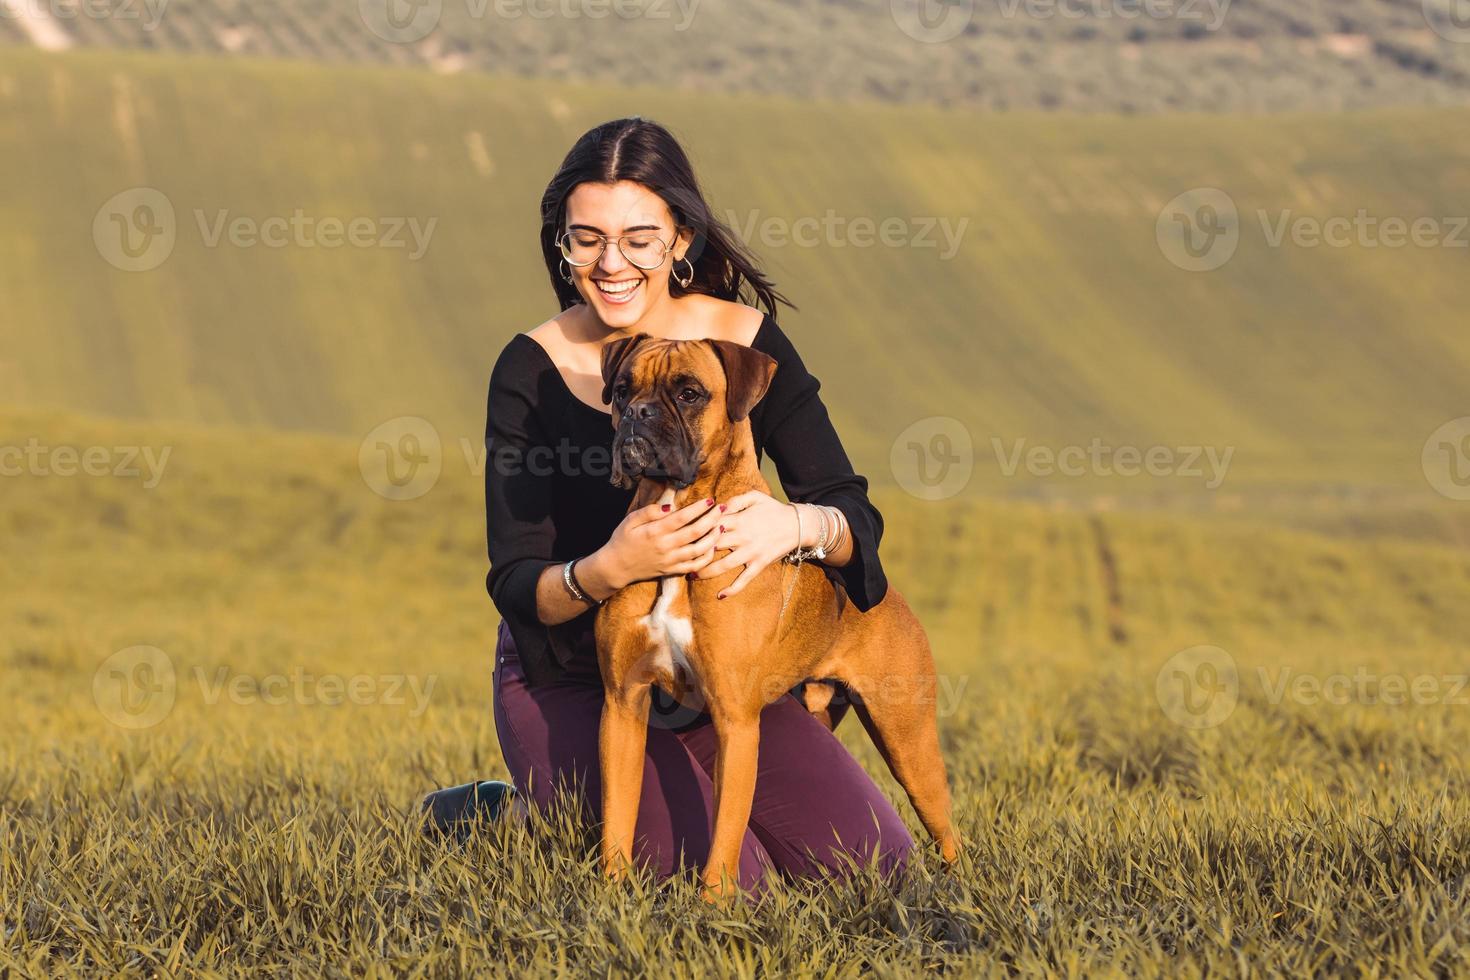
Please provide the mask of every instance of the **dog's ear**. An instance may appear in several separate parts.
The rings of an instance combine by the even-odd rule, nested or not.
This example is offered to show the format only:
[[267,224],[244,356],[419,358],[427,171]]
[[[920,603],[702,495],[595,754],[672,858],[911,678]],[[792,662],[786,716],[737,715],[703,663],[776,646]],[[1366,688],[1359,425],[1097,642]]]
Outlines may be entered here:
[[725,340],[710,340],[711,344],[724,369],[727,381],[726,397],[729,420],[734,423],[743,420],[767,393],[777,367],[775,359],[748,346]]
[[635,351],[642,341],[651,337],[647,332],[641,332],[631,336],[619,338],[603,345],[601,352],[601,372],[604,383],[602,394],[602,402],[611,406],[613,384],[624,363]]

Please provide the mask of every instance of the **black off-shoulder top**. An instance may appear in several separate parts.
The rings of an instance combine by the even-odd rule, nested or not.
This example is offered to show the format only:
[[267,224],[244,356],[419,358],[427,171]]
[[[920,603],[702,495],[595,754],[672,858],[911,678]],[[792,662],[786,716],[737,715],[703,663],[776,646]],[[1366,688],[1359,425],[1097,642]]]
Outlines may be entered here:
[[[545,567],[591,553],[604,545],[628,511],[635,491],[609,483],[613,429],[609,413],[574,396],[545,348],[527,334],[517,333],[504,347],[491,372],[487,408],[485,486],[489,570],[486,587],[516,646],[528,683],[537,686],[555,682],[574,658],[596,658],[590,637],[595,608],[559,625],[547,626],[537,616],[536,587]],[[846,515],[853,539],[853,560],[841,568],[822,566],[830,580],[841,585],[856,608],[865,612],[883,599],[888,586],[878,555],[884,519],[868,498],[868,480],[855,472],[818,395],[820,386],[774,318],[767,313],[750,346],[775,358],[778,366],[769,389],[750,415],[757,458],[769,452],[788,500],[833,505]]]

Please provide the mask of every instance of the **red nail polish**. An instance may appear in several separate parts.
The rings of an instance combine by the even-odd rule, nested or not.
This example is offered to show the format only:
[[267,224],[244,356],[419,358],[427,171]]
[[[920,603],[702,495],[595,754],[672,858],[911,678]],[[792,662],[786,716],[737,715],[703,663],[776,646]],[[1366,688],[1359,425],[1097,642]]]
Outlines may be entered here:
[[722,599],[726,597],[727,596],[723,593],[719,593],[718,595],[717,593],[717,599]]
[[669,512],[671,505],[669,504],[663,504],[661,508],[663,512]]
[[691,572],[686,575],[687,580],[692,581],[696,580],[697,576],[695,572]]
[[721,504],[719,508],[721,512],[725,512],[727,505],[725,504]]
[[713,498],[708,498],[707,501],[707,505],[713,505],[715,501],[714,500]]

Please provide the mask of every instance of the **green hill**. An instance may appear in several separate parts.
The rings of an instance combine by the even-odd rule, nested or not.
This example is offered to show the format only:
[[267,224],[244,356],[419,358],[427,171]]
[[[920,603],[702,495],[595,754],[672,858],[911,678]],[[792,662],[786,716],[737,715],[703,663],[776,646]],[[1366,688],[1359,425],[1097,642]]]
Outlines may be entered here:
[[[938,415],[973,444],[973,489],[1004,493],[1167,493],[1200,490],[1209,476],[1179,474],[1123,480],[1089,466],[1085,477],[1050,474],[1025,452],[1073,447],[1208,448],[1231,457],[1220,491],[1377,484],[1433,502],[1419,459],[1427,436],[1446,421],[1470,414],[1463,381],[1470,369],[1470,279],[1454,216],[1470,214],[1464,160],[1470,157],[1470,115],[1458,110],[1408,110],[1332,116],[1118,118],[1008,115],[583,86],[474,75],[445,79],[418,72],[82,52],[53,55],[10,49],[0,61],[0,402],[21,407],[363,435],[388,417],[429,418],[447,443],[480,437],[488,369],[505,341],[554,311],[535,244],[538,195],[566,148],[589,124],[636,111],[670,123],[689,144],[720,211],[742,230],[801,309],[781,318],[814,372],[856,462],[876,483],[900,483],[905,429]],[[1189,272],[1165,206],[1183,191],[1223,188],[1239,211],[1239,248],[1214,272]],[[1373,219],[1431,220],[1448,247],[1272,246],[1280,220],[1350,218],[1363,212]],[[370,240],[402,247],[232,245],[229,221],[254,229],[299,217],[306,221],[367,219]],[[173,249],[142,256],[154,269],[130,272],[116,222],[161,222],[172,208]],[[151,187],[152,218],[119,193]],[[432,233],[418,258],[406,222]],[[816,234],[817,247],[795,243],[791,230]]]

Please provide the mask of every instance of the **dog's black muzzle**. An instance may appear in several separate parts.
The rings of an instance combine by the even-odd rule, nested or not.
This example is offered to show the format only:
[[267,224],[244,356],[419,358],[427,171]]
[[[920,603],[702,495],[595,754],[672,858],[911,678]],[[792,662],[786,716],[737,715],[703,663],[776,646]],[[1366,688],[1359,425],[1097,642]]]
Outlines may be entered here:
[[669,482],[677,489],[683,489],[693,484],[697,474],[698,464],[695,452],[684,430],[658,418],[642,420],[624,420],[619,425],[612,449],[612,483],[630,488],[637,480],[645,478]]

